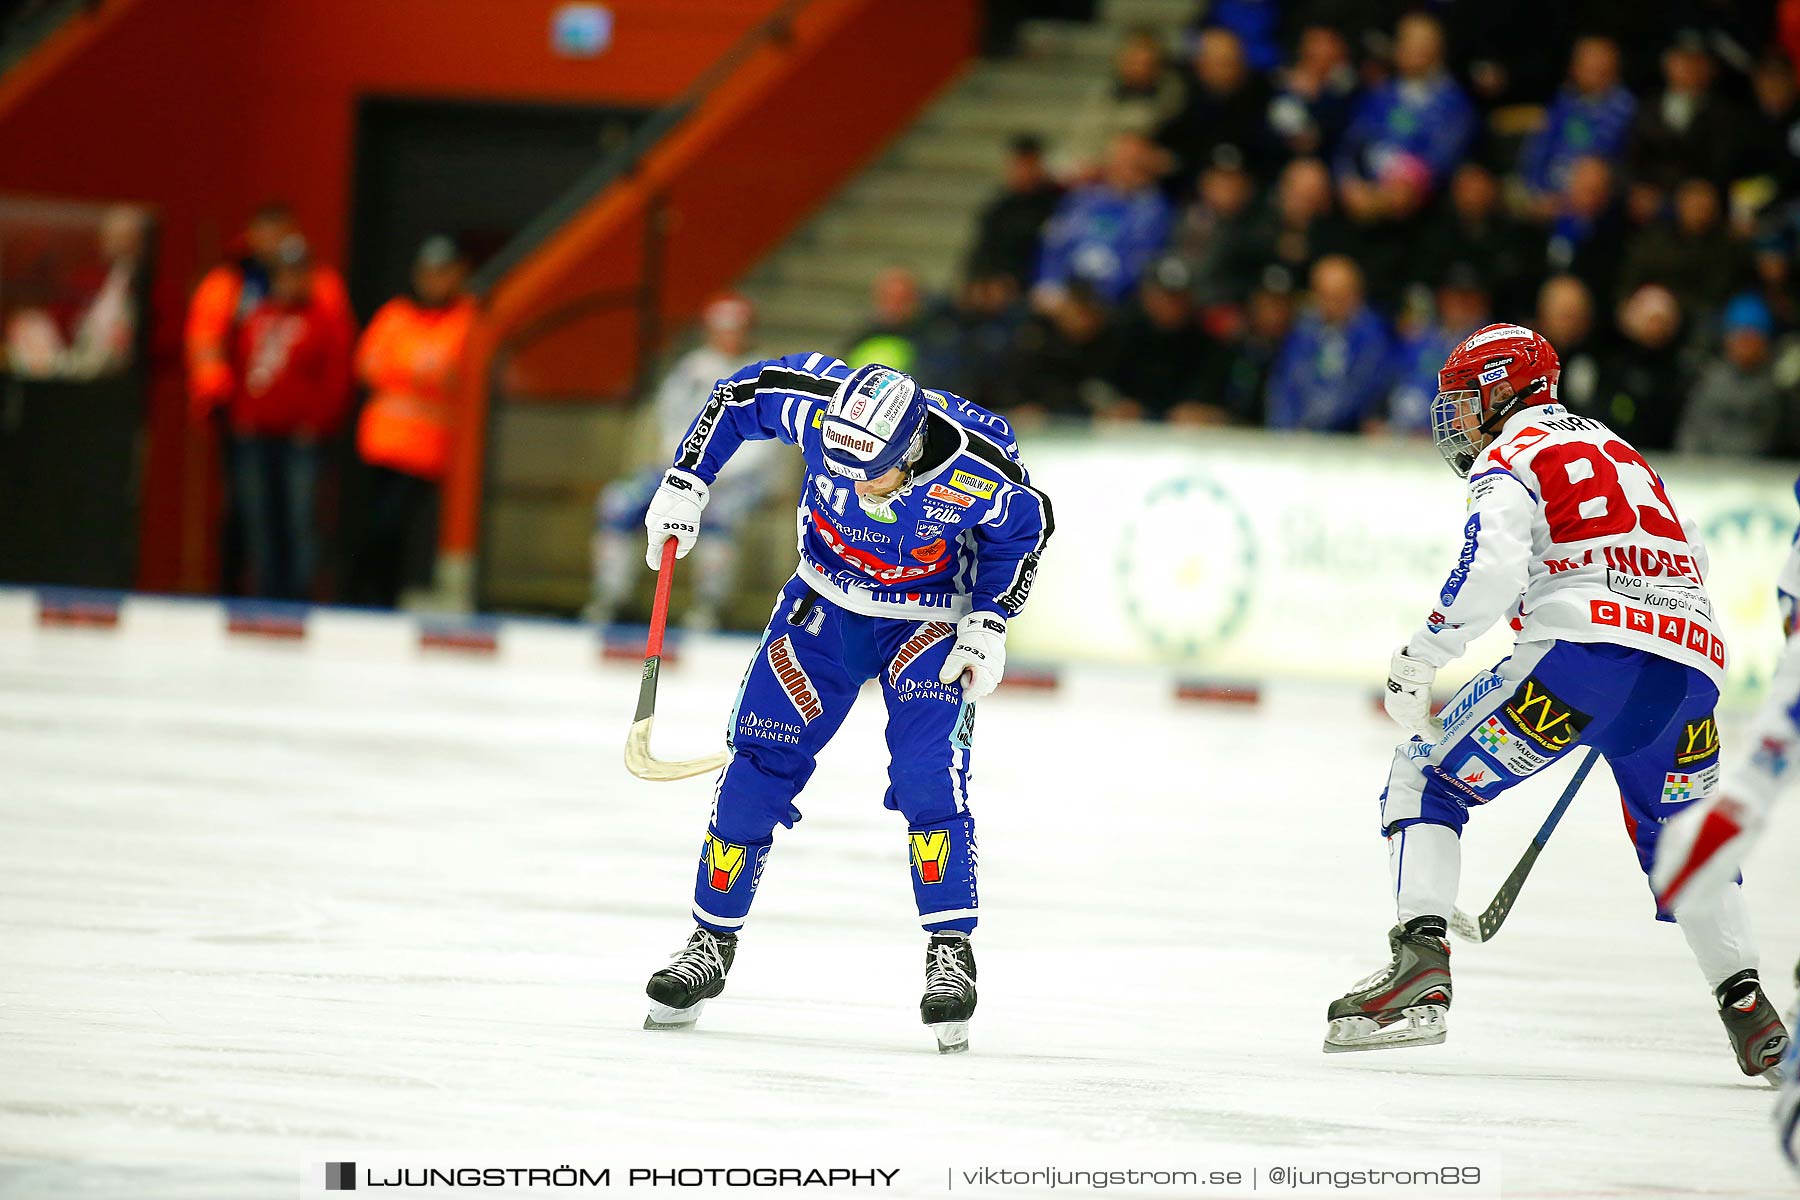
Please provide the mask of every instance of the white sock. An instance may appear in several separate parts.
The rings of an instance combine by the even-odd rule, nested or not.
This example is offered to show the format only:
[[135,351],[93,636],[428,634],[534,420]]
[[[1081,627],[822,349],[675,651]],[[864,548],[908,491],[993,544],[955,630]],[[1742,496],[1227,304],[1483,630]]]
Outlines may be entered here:
[[1757,968],[1759,956],[1740,887],[1734,882],[1711,896],[1690,898],[1679,906],[1674,915],[1709,987],[1716,990],[1723,981],[1743,970]]
[[1397,916],[1401,925],[1418,916],[1436,916],[1448,921],[1455,907],[1460,871],[1460,840],[1456,831],[1442,824],[1420,823],[1404,827],[1388,838],[1390,875],[1395,892]]

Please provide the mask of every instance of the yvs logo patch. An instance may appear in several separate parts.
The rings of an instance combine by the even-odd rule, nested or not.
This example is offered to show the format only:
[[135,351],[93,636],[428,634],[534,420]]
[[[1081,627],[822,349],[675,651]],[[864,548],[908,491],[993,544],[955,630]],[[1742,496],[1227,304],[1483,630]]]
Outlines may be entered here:
[[1686,723],[1676,747],[1675,763],[1676,767],[1690,769],[1718,756],[1720,745],[1715,718],[1710,714],[1704,718]]
[[1522,682],[1504,708],[1505,714],[1523,735],[1547,751],[1558,753],[1574,743],[1591,720],[1591,716],[1558,699],[1534,675]]
[[941,883],[945,877],[950,846],[948,830],[935,830],[926,832],[911,832],[909,837],[913,866],[922,884],[929,885]]
[[730,891],[740,876],[747,857],[747,848],[742,845],[725,843],[710,832],[706,836],[705,854],[703,865],[707,871],[708,884],[711,889],[722,893]]

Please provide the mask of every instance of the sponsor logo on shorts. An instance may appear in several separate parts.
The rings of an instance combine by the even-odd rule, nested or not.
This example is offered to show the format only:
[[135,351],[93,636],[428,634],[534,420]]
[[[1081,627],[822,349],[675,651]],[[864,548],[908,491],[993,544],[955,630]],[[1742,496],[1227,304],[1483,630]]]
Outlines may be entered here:
[[908,677],[900,679],[892,685],[898,702],[906,703],[916,699],[932,700],[961,706],[963,701],[960,686],[953,684],[943,684],[934,677],[924,680]]
[[1676,751],[1675,764],[1678,768],[1693,768],[1717,757],[1721,749],[1715,717],[1710,714],[1705,718],[1685,723]]
[[1475,729],[1476,740],[1486,752],[1510,773],[1521,776],[1530,775],[1552,761],[1550,757],[1539,752],[1508,729],[1497,715],[1490,717]]
[[813,684],[799,663],[789,635],[784,635],[768,645],[767,660],[786,693],[805,723],[809,724],[824,713],[823,705]]
[[973,729],[977,707],[975,703],[965,700],[952,736],[953,743],[960,748],[967,750],[972,748]]
[[950,479],[951,486],[983,499],[992,499],[998,486],[998,482],[961,470],[953,470]]
[[1666,774],[1661,796],[1663,804],[1684,803],[1695,798],[1698,782],[1697,776],[1686,773],[1671,772]]
[[901,646],[890,663],[887,674],[890,685],[896,684],[904,670],[930,647],[952,636],[956,630],[953,625],[942,622],[931,622],[923,625]]
[[784,721],[751,713],[740,714],[737,731],[738,736],[753,738],[797,746],[804,728],[802,724]]
[[724,842],[709,832],[706,838],[704,865],[707,869],[708,885],[712,890],[723,893],[731,891],[742,872],[747,856],[746,846]]
[[[927,494],[931,499],[945,502],[961,508],[967,508],[973,505],[974,501],[970,496],[964,495],[942,484],[935,483],[930,486]],[[953,517],[939,519],[954,519]]]
[[1479,792],[1500,782],[1501,776],[1495,768],[1477,755],[1470,754],[1456,770],[1456,779],[1470,789]]
[[943,556],[947,548],[947,544],[944,539],[939,538],[929,543],[913,549],[909,552],[912,557],[922,562],[930,563],[935,562]]
[[921,884],[930,885],[941,883],[945,878],[950,846],[948,829],[909,833],[909,840],[913,866]]
[[1441,715],[1446,735],[1455,730],[1480,700],[1500,687],[1504,681],[1496,674],[1490,672],[1479,676],[1468,684],[1466,693]]
[[1553,754],[1559,753],[1575,742],[1592,717],[1560,700],[1535,676],[1529,676],[1520,685],[1503,709],[1505,715],[1526,738]]

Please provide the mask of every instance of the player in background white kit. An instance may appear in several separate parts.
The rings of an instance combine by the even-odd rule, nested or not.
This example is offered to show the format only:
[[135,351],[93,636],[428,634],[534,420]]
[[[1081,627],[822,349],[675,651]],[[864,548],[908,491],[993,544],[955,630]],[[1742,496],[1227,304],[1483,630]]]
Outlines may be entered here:
[[[1769,813],[1800,757],[1800,636],[1800,534],[1799,530],[1776,583],[1786,645],[1761,707],[1745,732],[1744,742],[1750,749],[1715,795],[1671,820],[1663,832],[1651,879],[1661,905],[1679,915],[1686,907],[1734,886],[1741,864],[1767,824]],[[1775,1114],[1781,1150],[1795,1169],[1800,1172],[1800,1072],[1795,1071],[1791,1052]]]
[[[773,442],[747,442],[713,487],[707,511],[709,536],[695,548],[694,601],[683,622],[696,631],[713,630],[734,585],[738,560],[737,532],[781,478],[784,466]],[[748,360],[754,312],[748,300],[728,293],[709,302],[701,313],[705,342],[676,360],[658,388],[652,411],[658,427],[658,455],[664,462],[672,456],[719,379],[729,377]],[[657,465],[608,484],[598,496],[592,542],[593,594],[584,616],[603,624],[612,620],[640,572],[642,525],[651,500],[661,482],[664,468]]]
[[[1620,789],[1627,827],[1643,869],[1649,870],[1661,822],[1712,791],[1720,757],[1714,712],[1727,655],[1705,589],[1707,554],[1697,535],[1682,524],[1659,478],[1639,453],[1599,421],[1573,415],[1556,402],[1560,363],[1546,339],[1520,326],[1492,324],[1457,345],[1440,371],[1433,430],[1439,451],[1470,486],[1463,549],[1425,622],[1392,658],[1386,702],[1388,714],[1415,736],[1396,750],[1381,808],[1399,922],[1389,934],[1391,963],[1328,1007],[1327,1052],[1443,1042],[1452,995],[1447,925],[1458,891],[1461,829],[1473,811],[1582,744],[1604,755]],[[1748,1076],[1770,1072],[1786,1047],[1787,1033],[1759,987],[1756,952],[1739,888],[1736,884],[1683,906],[1676,919],[1714,995],[1739,1067]],[[1430,687],[1437,670],[1462,654],[1470,641],[1507,615],[1517,636],[1512,654],[1465,686],[1444,710],[1441,727],[1430,715]]]

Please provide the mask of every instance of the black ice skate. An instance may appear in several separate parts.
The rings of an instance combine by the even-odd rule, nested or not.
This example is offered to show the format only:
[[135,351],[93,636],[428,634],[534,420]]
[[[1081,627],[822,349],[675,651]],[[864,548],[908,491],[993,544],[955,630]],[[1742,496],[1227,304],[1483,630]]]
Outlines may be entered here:
[[646,1030],[689,1029],[697,1020],[706,1000],[721,994],[735,955],[737,935],[733,933],[718,934],[698,927],[667,966],[653,974],[647,984],[646,993],[652,1003],[644,1024]]
[[1389,931],[1391,962],[1328,1007],[1328,1028],[1323,1048],[1328,1053],[1440,1044],[1445,1040],[1452,993],[1446,923],[1439,917],[1418,917]]
[[940,1053],[960,1053],[968,1050],[968,1023],[976,1007],[976,965],[969,937],[961,932],[945,931],[933,934],[928,944],[926,964],[926,987],[920,1004],[921,1020],[934,1032]]
[[1776,1010],[1761,989],[1757,972],[1752,969],[1739,972],[1722,983],[1716,991],[1720,1012],[1740,1070],[1747,1076],[1760,1077],[1777,1086],[1782,1082],[1781,1063],[1789,1042],[1788,1033]]

